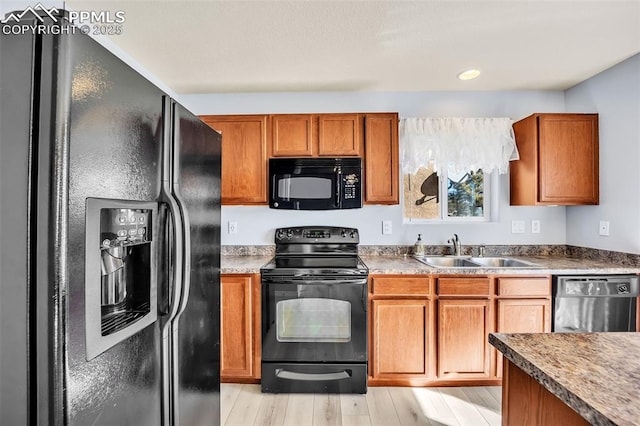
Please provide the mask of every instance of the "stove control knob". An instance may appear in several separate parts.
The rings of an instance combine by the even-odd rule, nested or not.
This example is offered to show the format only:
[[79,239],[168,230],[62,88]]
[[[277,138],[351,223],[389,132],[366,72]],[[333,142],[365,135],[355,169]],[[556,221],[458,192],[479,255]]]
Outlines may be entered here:
[[356,235],[355,231],[351,231],[350,234],[350,238],[355,238],[356,236]]
[[341,235],[344,239],[345,237],[346,239],[347,233],[345,229],[342,229],[341,231]]
[[284,231],[281,229],[277,231],[276,236],[277,239],[280,240],[284,238]]
[[287,232],[287,238],[289,238],[289,239],[293,237],[293,232],[290,228]]

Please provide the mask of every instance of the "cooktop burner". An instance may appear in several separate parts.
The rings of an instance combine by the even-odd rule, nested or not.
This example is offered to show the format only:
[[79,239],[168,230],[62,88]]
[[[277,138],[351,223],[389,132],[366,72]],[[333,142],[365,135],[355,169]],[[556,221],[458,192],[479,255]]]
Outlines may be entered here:
[[261,272],[264,276],[271,275],[347,275],[351,276],[356,275],[367,275],[368,271],[367,267],[357,256],[351,257],[277,257],[272,260],[261,268]]
[[353,228],[318,226],[307,226],[303,227],[280,228],[275,231],[276,255],[270,262],[261,268],[261,274],[266,275],[285,275],[289,276],[312,275],[368,275],[368,270],[366,266],[358,256],[357,247],[359,240],[358,230]]
[[358,267],[360,262],[358,258],[353,256],[342,257],[317,256],[319,257],[275,257],[267,267],[272,264],[276,268],[324,268],[322,269],[331,268],[336,269],[349,268],[353,269]]

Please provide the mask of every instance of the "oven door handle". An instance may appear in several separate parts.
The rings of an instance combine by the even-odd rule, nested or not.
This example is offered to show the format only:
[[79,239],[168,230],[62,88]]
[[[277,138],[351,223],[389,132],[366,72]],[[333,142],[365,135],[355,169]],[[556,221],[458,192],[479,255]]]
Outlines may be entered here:
[[291,278],[278,279],[268,278],[263,278],[262,281],[263,284],[283,284],[306,285],[325,285],[336,284],[343,285],[347,284],[360,285],[367,283],[367,277],[354,279],[353,278],[343,279],[332,279],[328,280],[308,278],[301,276],[293,279]]
[[351,376],[350,372],[346,370],[341,371],[337,372],[325,373],[305,373],[289,371],[284,369],[276,369],[275,372],[276,377],[283,379],[291,380],[310,381],[316,381],[339,380],[350,378]]

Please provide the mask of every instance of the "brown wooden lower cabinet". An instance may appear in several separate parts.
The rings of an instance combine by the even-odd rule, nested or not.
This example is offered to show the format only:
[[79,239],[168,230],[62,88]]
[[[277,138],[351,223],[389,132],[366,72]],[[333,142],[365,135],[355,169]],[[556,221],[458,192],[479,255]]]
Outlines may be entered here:
[[501,383],[502,356],[488,344],[488,334],[493,331],[504,332],[546,332],[551,330],[551,277],[547,276],[459,275],[396,275],[376,274],[370,276],[369,287],[370,309],[369,382],[370,386],[436,386],[497,385]]
[[376,300],[372,301],[373,313],[373,353],[371,357],[372,363],[372,377],[377,378],[384,378],[389,379],[410,377],[415,378],[426,378],[428,374],[429,328],[429,300],[408,300]]
[[439,379],[459,379],[490,378],[490,353],[487,338],[490,327],[490,301],[483,299],[463,299],[447,300],[439,299],[438,304],[438,316],[437,339],[438,345],[437,358]]
[[506,359],[504,366],[503,376],[502,421],[502,426],[519,426],[523,425],[538,426],[569,426],[586,425],[590,424],[572,409],[519,368]]
[[[551,299],[505,299],[497,301],[497,332],[502,333],[538,333],[551,331]],[[496,351],[497,360],[497,367],[496,371],[499,377],[502,375],[502,369],[503,355]]]
[[[496,303],[497,319],[496,331],[500,333],[538,333],[551,331],[551,277],[502,277],[497,279],[497,291],[498,299]],[[496,350],[492,350],[496,357],[496,372],[498,377],[502,377],[502,369],[503,355]]]
[[246,274],[226,274],[221,276],[221,360],[221,382],[248,383],[258,383],[260,378],[261,348],[260,313],[260,275]]

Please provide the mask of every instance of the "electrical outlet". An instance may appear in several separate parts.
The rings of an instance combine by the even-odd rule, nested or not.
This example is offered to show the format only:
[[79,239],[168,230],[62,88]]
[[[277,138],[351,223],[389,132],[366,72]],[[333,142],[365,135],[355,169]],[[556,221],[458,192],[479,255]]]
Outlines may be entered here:
[[231,234],[236,234],[238,231],[238,222],[233,222],[229,221],[228,224],[228,233]]
[[512,233],[525,233],[525,221],[523,220],[512,220]]
[[610,234],[610,230],[609,225],[610,225],[609,221],[600,221],[599,224],[599,235],[602,236],[609,236]]
[[541,232],[541,224],[540,220],[532,220],[531,223],[531,233],[537,234]]
[[383,220],[382,223],[382,234],[385,235],[391,235],[392,233],[392,221],[390,220]]

